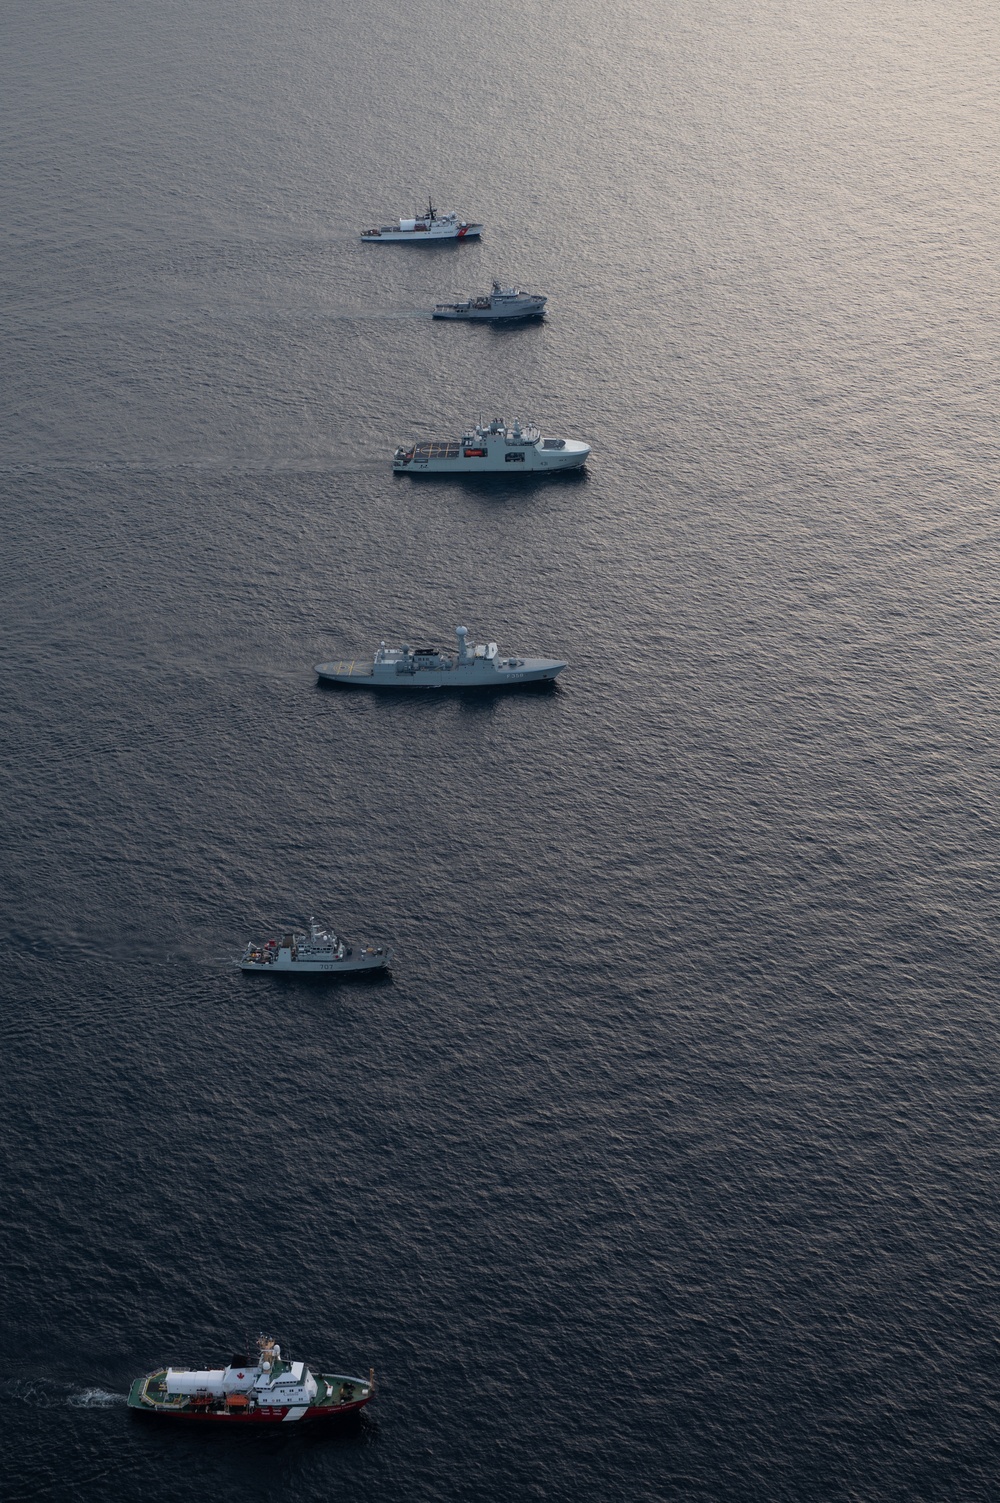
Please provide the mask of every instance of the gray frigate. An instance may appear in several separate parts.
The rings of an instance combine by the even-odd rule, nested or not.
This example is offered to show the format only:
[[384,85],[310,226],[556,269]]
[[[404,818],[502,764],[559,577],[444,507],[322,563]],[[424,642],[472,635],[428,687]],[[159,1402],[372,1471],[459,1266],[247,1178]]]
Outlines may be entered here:
[[435,647],[416,648],[406,645],[400,648],[388,648],[382,641],[372,660],[344,659],[317,665],[315,671],[321,681],[373,689],[468,688],[495,688],[554,679],[567,665],[564,661],[541,658],[500,657],[496,642],[469,647],[467,627],[456,628],[457,653],[444,652]]

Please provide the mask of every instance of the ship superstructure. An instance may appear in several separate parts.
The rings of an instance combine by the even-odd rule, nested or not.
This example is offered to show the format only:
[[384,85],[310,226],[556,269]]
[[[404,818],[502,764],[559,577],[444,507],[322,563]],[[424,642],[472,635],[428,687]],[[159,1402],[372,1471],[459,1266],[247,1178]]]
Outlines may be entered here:
[[303,1362],[286,1360],[274,1338],[261,1336],[256,1357],[237,1353],[227,1365],[204,1369],[164,1367],[133,1381],[127,1401],[130,1409],[143,1414],[192,1420],[231,1423],[282,1423],[345,1416],[366,1406],[374,1392],[374,1375],[371,1370],[367,1379],[340,1374],[314,1373]]
[[435,647],[415,648],[408,645],[391,649],[382,642],[371,660],[345,659],[317,665],[316,672],[321,681],[374,689],[469,688],[496,688],[553,679],[567,666],[566,661],[538,658],[501,657],[496,642],[469,646],[467,628],[456,627],[457,651],[451,654]]
[[591,445],[579,440],[543,436],[540,429],[532,425],[495,418],[488,426],[481,421],[456,440],[420,440],[408,446],[398,446],[394,454],[393,468],[396,473],[421,474],[466,474],[500,473],[514,475],[544,471],[550,472],[578,468],[585,463],[591,452]]

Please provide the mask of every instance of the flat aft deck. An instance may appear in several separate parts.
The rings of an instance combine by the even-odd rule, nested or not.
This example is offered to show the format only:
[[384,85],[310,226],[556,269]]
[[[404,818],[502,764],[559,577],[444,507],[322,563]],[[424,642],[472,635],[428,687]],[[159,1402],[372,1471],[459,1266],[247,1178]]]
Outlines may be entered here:
[[344,660],[321,665],[321,671],[343,677],[368,678],[373,677],[374,665],[372,661]]
[[433,441],[419,443],[414,446],[413,459],[453,459],[459,456],[461,445],[457,442],[438,442]]

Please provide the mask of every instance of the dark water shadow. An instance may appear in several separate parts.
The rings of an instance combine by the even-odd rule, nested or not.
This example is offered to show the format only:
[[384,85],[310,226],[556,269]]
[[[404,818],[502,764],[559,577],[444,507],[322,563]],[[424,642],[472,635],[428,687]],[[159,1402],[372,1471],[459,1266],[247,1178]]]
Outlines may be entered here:
[[480,237],[467,238],[435,239],[407,241],[371,241],[362,239],[359,232],[357,239],[357,245],[368,250],[376,247],[383,253],[390,248],[395,251],[411,252],[416,250],[425,255],[446,253],[453,254],[465,246],[476,246],[480,244]]
[[271,971],[239,971],[243,982],[279,982],[284,988],[337,989],[349,985],[366,989],[392,987],[393,979],[391,968],[365,971],[344,972],[340,974],[320,973],[297,974],[289,972]]
[[428,686],[421,688],[387,685],[375,688],[359,683],[350,684],[318,679],[313,687],[320,693],[355,695],[366,695],[377,700],[389,700],[395,705],[406,699],[422,704],[432,703],[436,705],[444,698],[455,701],[466,707],[479,707],[509,698],[553,696],[563,692],[556,679],[497,685],[469,686],[457,689],[449,686]]
[[539,330],[546,324],[546,316],[544,311],[539,314],[530,315],[516,319],[493,320],[485,321],[486,326],[492,336],[508,336],[523,331]]
[[494,706],[506,698],[553,698],[564,692],[556,679],[551,679],[512,685],[504,688],[466,689],[451,691],[454,697],[464,710],[477,712],[488,706]]
[[531,329],[538,330],[546,321],[544,313],[529,315],[517,318],[493,320],[483,319],[436,319],[432,312],[430,316],[438,323],[449,323],[487,331],[493,335],[507,335]]
[[504,698],[513,697],[522,700],[529,698],[555,700],[565,692],[555,679],[516,686],[506,690],[488,690],[484,692],[468,691],[453,691],[460,713],[469,717],[492,717],[500,713],[500,706]]

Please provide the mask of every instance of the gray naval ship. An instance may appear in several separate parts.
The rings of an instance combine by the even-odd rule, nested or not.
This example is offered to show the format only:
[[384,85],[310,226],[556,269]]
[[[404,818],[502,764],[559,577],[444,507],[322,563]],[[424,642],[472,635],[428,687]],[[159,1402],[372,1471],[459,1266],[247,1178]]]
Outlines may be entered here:
[[383,970],[390,966],[393,955],[391,947],[366,945],[355,952],[354,948],[336,935],[320,927],[314,918],[310,918],[308,932],[290,930],[262,944],[248,943],[240,961],[241,970],[297,974],[341,974],[349,972]]
[[471,688],[494,688],[554,679],[567,665],[564,661],[536,658],[500,657],[496,643],[468,646],[468,630],[461,625],[456,628],[457,653],[444,652],[436,648],[387,648],[383,640],[371,661],[345,660],[317,665],[315,671],[321,681],[372,689]]
[[535,472],[553,472],[579,468],[585,464],[591,452],[591,446],[586,442],[558,437],[544,437],[538,427],[497,419],[486,426],[481,419],[479,423],[465,432],[459,440],[417,440],[408,447],[398,446],[393,455],[393,472],[419,476],[430,474],[489,474],[504,473],[509,477]]
[[520,288],[502,286],[499,281],[493,280],[491,294],[460,302],[436,305],[433,315],[434,319],[494,321],[543,317],[547,300],[545,296],[524,292]]

